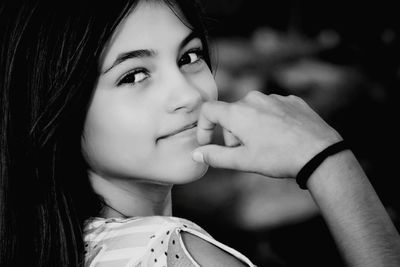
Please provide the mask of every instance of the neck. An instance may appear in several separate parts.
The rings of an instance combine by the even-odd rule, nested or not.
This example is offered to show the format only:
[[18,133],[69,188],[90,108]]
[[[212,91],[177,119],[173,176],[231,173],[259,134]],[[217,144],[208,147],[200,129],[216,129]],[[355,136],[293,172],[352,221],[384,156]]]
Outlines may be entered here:
[[147,181],[142,181],[135,179],[124,179],[106,178],[94,173],[90,173],[89,177],[94,190],[98,194],[104,199],[105,204],[99,216],[107,218],[124,217],[149,216],[153,216],[157,215],[164,216],[172,216],[171,193],[172,185],[160,184],[154,183]]

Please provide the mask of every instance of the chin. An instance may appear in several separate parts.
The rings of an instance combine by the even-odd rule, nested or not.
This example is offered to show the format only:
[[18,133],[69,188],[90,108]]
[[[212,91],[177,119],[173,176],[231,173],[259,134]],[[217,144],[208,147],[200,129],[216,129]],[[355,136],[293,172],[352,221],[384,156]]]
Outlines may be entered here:
[[208,165],[203,164],[194,162],[195,161],[189,160],[192,162],[178,162],[170,164],[164,168],[163,173],[162,180],[168,183],[175,184],[183,184],[192,182],[197,180],[204,176],[208,169]]
[[[142,161],[132,165],[130,159],[129,161],[116,157],[111,157],[104,161],[104,164],[94,164],[96,169],[100,170],[99,173],[102,173],[106,176],[124,179],[137,179],[150,181],[162,184],[183,184],[195,181],[201,178],[208,171],[208,165],[193,161],[189,153],[174,157],[162,157],[161,159],[153,161]],[[96,168],[96,166],[106,166],[106,168]]]

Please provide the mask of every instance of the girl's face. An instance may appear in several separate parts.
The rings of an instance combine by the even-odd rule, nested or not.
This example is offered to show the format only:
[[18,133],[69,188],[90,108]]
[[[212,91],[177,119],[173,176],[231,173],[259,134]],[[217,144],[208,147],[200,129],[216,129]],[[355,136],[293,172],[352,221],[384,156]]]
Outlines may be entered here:
[[101,72],[86,119],[82,141],[82,148],[91,171],[105,178],[121,178],[136,179],[168,184],[189,182],[202,176],[206,170],[206,165],[195,163],[191,158],[191,151],[198,146],[196,139],[197,122],[200,108],[203,102],[217,99],[217,90],[212,73],[203,59],[202,42],[173,12],[169,7],[160,1],[140,1],[138,5],[121,24],[117,29],[111,42],[104,54],[104,59],[101,65]]

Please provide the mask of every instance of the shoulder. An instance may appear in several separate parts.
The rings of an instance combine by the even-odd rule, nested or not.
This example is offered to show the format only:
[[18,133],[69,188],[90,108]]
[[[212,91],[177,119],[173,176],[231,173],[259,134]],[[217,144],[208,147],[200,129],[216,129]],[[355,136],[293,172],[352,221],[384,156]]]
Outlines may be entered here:
[[222,249],[212,244],[207,241],[192,234],[191,233],[183,232],[182,237],[183,242],[189,253],[200,266],[227,266],[238,267],[249,266],[246,264],[241,260],[237,257]]
[[168,245],[167,256],[168,266],[231,266],[233,267],[254,266],[249,259],[237,251],[217,241],[203,229],[190,221],[180,219],[182,224],[174,229],[170,236]]

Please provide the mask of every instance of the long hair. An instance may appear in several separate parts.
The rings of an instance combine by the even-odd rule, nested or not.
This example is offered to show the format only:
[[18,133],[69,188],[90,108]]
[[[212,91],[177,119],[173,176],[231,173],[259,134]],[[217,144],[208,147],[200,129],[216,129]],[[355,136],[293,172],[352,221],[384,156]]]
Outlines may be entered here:
[[[85,220],[92,216],[96,216],[102,207],[100,199],[92,190],[87,175],[87,165],[82,155],[80,143],[85,118],[99,74],[99,63],[103,52],[115,29],[139,1],[64,1],[20,1],[4,0],[0,5],[0,176],[0,266],[83,266],[84,252],[82,231]],[[175,11],[176,4],[185,16],[185,20],[199,33],[206,48],[207,40],[197,4],[190,0],[165,1]],[[205,59],[211,68],[208,53]]]

